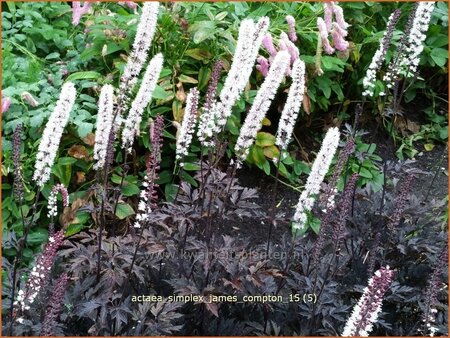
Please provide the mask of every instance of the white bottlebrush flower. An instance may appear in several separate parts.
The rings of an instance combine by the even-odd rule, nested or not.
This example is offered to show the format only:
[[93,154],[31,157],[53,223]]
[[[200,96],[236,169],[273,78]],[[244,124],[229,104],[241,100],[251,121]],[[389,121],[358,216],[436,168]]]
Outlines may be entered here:
[[375,88],[376,78],[376,74],[382,65],[384,61],[390,42],[392,38],[394,28],[400,16],[400,10],[395,10],[389,17],[385,33],[380,41],[379,46],[373,57],[371,62],[368,68],[365,76],[363,80],[363,86],[365,90],[362,94],[365,96],[373,96]]
[[99,99],[98,108],[98,114],[96,124],[95,142],[94,147],[94,152],[93,157],[96,162],[94,165],[94,169],[99,169],[103,168],[105,164],[109,135],[111,131],[113,115],[113,88],[110,84],[105,84],[102,88]]
[[[214,144],[211,140],[212,136],[215,134],[215,130],[216,124],[215,125],[216,118],[224,118],[222,113],[223,109],[223,105],[218,101],[213,101],[208,109],[204,109],[201,115],[199,120],[199,124],[197,134],[198,139],[204,147],[210,147]],[[224,122],[222,121],[225,125],[226,121]]]
[[161,71],[163,66],[163,55],[160,53],[155,55],[149,63],[140,88],[132,104],[127,118],[124,122],[124,128],[122,134],[122,147],[131,153],[131,147],[133,143],[135,135],[139,131],[139,127],[142,119],[142,114],[145,108],[149,103],[152,97],[153,92],[156,86]]
[[138,77],[147,58],[147,53],[152,41],[156,28],[157,19],[159,6],[159,2],[145,2],[142,8],[142,12],[138,26],[132,50],[130,54],[121,79],[120,90],[124,92],[130,92],[136,83]]
[[269,24],[269,19],[263,16],[256,24],[250,19],[246,19],[241,22],[238,39],[233,61],[220,94],[220,100],[223,107],[219,116],[215,116],[215,132],[220,132],[226,121],[232,112],[232,108],[240,97],[248,81],[253,69],[259,50],[263,38],[267,31]]
[[290,55],[286,50],[278,52],[273,61],[268,74],[260,88],[254,100],[251,108],[243,124],[237,141],[235,147],[235,152],[237,159],[237,167],[245,160],[248,154],[250,146],[252,145],[262,124],[262,122],[267,112],[281,82],[288,67],[290,62]]
[[47,182],[50,177],[51,169],[53,165],[63,131],[67,123],[73,106],[75,101],[76,93],[74,84],[70,82],[66,82],[62,88],[60,96],[52,113],[44,129],[36,158],[35,169],[33,179],[40,188]]
[[360,336],[367,337],[370,332],[372,331],[373,325],[376,321],[380,312],[384,295],[392,282],[394,274],[394,270],[390,270],[389,266],[385,266],[376,271],[373,277],[368,280],[368,285],[364,290],[359,302],[354,306],[353,311],[350,317],[347,321],[343,331],[342,336],[346,337],[353,336]]
[[321,184],[328,170],[339,143],[339,138],[340,134],[338,128],[332,127],[327,131],[320,150],[313,164],[304,189],[299,199],[293,219],[293,229],[302,233],[305,229],[307,218],[306,213],[312,209],[314,202],[314,196],[319,193]]
[[305,63],[298,58],[294,63],[292,69],[292,83],[288,93],[288,97],[280,118],[275,144],[282,149],[286,149],[289,142],[292,136],[293,129],[302,103],[305,89]]
[[[189,147],[192,141],[197,115],[198,104],[199,98],[199,94],[198,89],[194,88],[189,91],[186,101],[186,106],[184,112],[183,120],[181,125],[177,136],[176,149],[176,159],[181,160],[188,154]],[[181,161],[180,166],[182,167],[185,164]]]
[[423,44],[426,38],[426,33],[428,29],[435,2],[420,2],[417,8],[412,24],[410,33],[407,39],[407,46],[400,62],[400,65],[405,67],[409,76],[413,76],[413,73],[416,72],[420,61],[420,55],[424,48]]

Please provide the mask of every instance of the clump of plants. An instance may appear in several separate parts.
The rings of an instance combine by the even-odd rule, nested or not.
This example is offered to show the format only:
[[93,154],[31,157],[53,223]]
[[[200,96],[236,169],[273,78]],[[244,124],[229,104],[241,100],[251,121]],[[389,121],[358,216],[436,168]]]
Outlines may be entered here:
[[[324,75],[326,55],[349,52],[351,41],[343,7],[333,2],[324,5],[317,19],[317,42],[313,68],[301,58],[297,20],[291,14],[285,18],[287,30],[274,39],[269,32],[272,20],[266,15],[241,20],[230,63],[217,59],[205,84],[206,95],[198,88],[177,92],[184,97],[178,121],[171,121],[154,101],[164,76],[165,53],[159,50],[159,2],[146,2],[140,8],[130,1],[121,4],[140,13],[133,42],[117,84],[106,80],[97,91],[95,133],[82,138],[91,148],[70,146],[71,157],[65,157],[66,129],[77,101],[84,100],[73,77],[66,80],[40,137],[31,175],[24,168],[22,124],[15,127],[12,141],[13,192],[18,204],[19,230],[4,232],[3,247],[16,253],[3,258],[3,334],[8,335],[228,335],[332,335],[355,336],[380,335],[447,334],[447,295],[443,278],[448,257],[447,232],[431,214],[442,207],[442,201],[423,202],[411,194],[413,180],[424,173],[408,163],[394,163],[374,155],[375,144],[361,141],[360,114],[378,89],[376,77],[387,54],[401,12],[397,8],[389,18],[384,35],[363,80],[364,100],[355,110],[353,124],[342,129],[329,123],[306,176],[302,176],[298,201],[289,214],[278,212],[277,192],[287,174],[285,163],[295,164],[290,148],[300,110],[309,111],[308,80]],[[416,3],[408,17],[407,28],[383,77],[384,93],[385,118],[396,119],[409,76],[416,73],[434,2]],[[264,171],[272,172],[270,160],[275,168],[273,198],[267,210],[258,205],[258,191],[238,180],[236,174],[248,162],[258,164]],[[48,238],[41,252],[32,253],[31,265],[24,260],[32,229],[43,223],[48,224]],[[265,233],[266,240],[259,243],[236,232],[223,233],[221,229],[250,220],[269,226],[253,229]],[[274,135],[261,131],[273,106],[279,105],[280,118]],[[83,171],[89,186],[78,191],[70,178],[75,162]],[[76,26],[95,4],[74,2],[72,24]],[[258,69],[257,88],[248,107],[243,100],[254,69]],[[173,154],[174,161],[165,161],[166,153]],[[235,120],[239,120],[237,133],[232,132]],[[281,238],[274,235],[279,228],[284,230]],[[222,70],[225,66],[227,75],[222,82]],[[245,109],[236,113],[241,101]],[[163,174],[172,171],[168,181]]]

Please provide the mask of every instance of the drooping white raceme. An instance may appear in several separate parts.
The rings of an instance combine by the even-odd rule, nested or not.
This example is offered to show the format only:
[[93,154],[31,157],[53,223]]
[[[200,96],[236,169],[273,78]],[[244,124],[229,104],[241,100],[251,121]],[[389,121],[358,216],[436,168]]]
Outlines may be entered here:
[[68,120],[75,101],[76,94],[75,85],[71,82],[66,82],[62,88],[59,99],[44,129],[36,158],[35,169],[33,179],[40,188],[49,180],[51,171],[59,145],[62,134]]
[[314,196],[320,192],[320,187],[326,174],[327,173],[332,160],[338,146],[340,133],[337,127],[333,127],[328,130],[324,139],[320,150],[313,164],[304,189],[299,199],[293,219],[292,225],[294,230],[304,232],[307,219],[307,213],[312,209],[314,202]]
[[188,153],[189,147],[192,141],[197,115],[198,104],[199,98],[199,94],[198,89],[194,88],[190,90],[188,95],[182,123],[179,132],[177,136],[176,149],[176,160],[181,160],[179,165],[183,168],[184,164],[182,160]]
[[293,130],[303,99],[305,88],[305,63],[298,58],[294,63],[292,69],[292,83],[288,93],[287,100],[282,112],[276,136],[276,140],[275,144],[285,151],[291,139]]
[[237,141],[235,147],[235,152],[237,160],[237,167],[240,167],[241,163],[245,160],[249,152],[249,148],[253,143],[261,126],[264,118],[276,93],[279,86],[290,63],[290,54],[286,51],[279,51],[274,59],[268,74],[263,83],[258,91],[251,108],[243,124]]
[[423,44],[426,38],[426,33],[428,29],[435,2],[420,2],[417,8],[415,16],[412,24],[410,33],[407,39],[407,47],[399,64],[407,69],[408,76],[413,76],[413,73],[416,72],[420,61],[420,55],[424,48]]
[[124,122],[124,128],[122,134],[122,147],[130,153],[134,138],[139,129],[142,118],[142,114],[145,108],[149,103],[151,101],[153,92],[156,86],[161,71],[163,66],[163,57],[161,52],[153,57],[148,66],[145,74],[143,78],[141,86],[132,104],[127,118]]
[[105,164],[109,135],[111,131],[113,115],[113,88],[110,84],[105,84],[102,88],[99,99],[99,103],[98,114],[96,124],[96,128],[94,150],[93,157],[96,161],[94,165],[94,169],[97,170],[103,168]]
[[138,26],[132,50],[125,67],[124,72],[121,78],[121,82],[119,87],[121,91],[130,92],[136,83],[138,77],[147,58],[147,53],[153,39],[156,28],[157,18],[159,6],[159,2],[145,2],[142,8],[142,12]]
[[364,290],[359,302],[355,305],[352,313],[350,317],[347,321],[343,331],[342,336],[346,337],[353,336],[360,336],[367,337],[370,332],[372,331],[373,325],[376,321],[381,310],[384,295],[391,284],[394,276],[394,271],[389,268],[389,266],[385,266],[376,271],[373,277],[368,280],[368,285]]
[[376,74],[378,70],[379,70],[383,63],[393,34],[394,28],[400,16],[401,11],[397,9],[389,17],[385,33],[380,41],[379,46],[373,57],[371,62],[368,68],[365,76],[363,80],[363,86],[365,90],[362,94],[364,96],[373,96],[375,88],[376,78]]

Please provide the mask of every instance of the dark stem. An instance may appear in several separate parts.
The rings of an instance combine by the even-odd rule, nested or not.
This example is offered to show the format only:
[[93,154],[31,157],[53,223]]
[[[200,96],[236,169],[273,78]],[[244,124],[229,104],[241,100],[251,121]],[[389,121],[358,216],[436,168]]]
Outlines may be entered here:
[[269,204],[273,207],[270,209],[269,218],[269,230],[266,249],[266,257],[269,253],[270,245],[272,230],[275,220],[276,202],[276,198],[278,185],[279,169],[281,158],[281,154],[282,150],[280,148],[280,150],[277,161],[277,166],[274,189],[271,204]]

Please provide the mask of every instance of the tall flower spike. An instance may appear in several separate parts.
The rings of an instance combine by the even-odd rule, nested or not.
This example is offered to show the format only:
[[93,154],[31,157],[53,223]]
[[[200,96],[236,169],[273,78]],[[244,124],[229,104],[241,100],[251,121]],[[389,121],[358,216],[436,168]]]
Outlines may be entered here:
[[317,26],[319,30],[319,35],[321,40],[322,46],[324,49],[325,53],[330,54],[334,53],[334,48],[332,48],[328,39],[328,30],[327,30],[325,21],[322,18],[318,17],[317,20]]
[[189,147],[191,143],[196,121],[199,97],[199,93],[197,89],[193,87],[189,93],[186,100],[187,101],[184,113],[183,119],[177,139],[176,146],[176,159],[180,162],[180,166],[183,168],[184,164],[182,160],[188,153]]
[[332,2],[332,6],[333,12],[335,16],[336,22],[340,27],[341,29],[346,30],[349,26],[349,24],[345,21],[344,17],[343,10],[340,6],[335,3],[337,2]]
[[142,12],[138,26],[131,54],[130,54],[121,79],[120,90],[128,94],[133,88],[144,64],[147,58],[147,52],[150,46],[156,30],[157,19],[159,7],[159,2],[145,2],[142,8]]
[[141,226],[146,224],[150,217],[151,212],[156,206],[158,196],[156,190],[158,186],[155,181],[159,179],[158,172],[160,168],[160,162],[161,158],[160,155],[163,139],[162,141],[164,121],[162,116],[158,115],[150,127],[150,136],[152,147],[152,151],[147,160],[146,165],[146,174],[144,178],[143,187],[140,194],[140,198],[138,206],[138,211],[134,225],[135,228],[141,228]]
[[243,124],[235,146],[235,152],[237,159],[237,166],[240,167],[241,163],[245,160],[249,152],[249,148],[253,143],[256,137],[258,130],[262,127],[262,122],[268,110],[280,84],[289,65],[290,57],[287,51],[280,51],[275,57],[268,74],[260,88],[255,98],[251,108]]
[[231,114],[232,108],[242,93],[247,83],[250,76],[257,57],[262,40],[269,26],[269,19],[266,17],[262,17],[255,26],[251,19],[244,19],[241,23],[237,45],[232,64],[229,71],[222,90],[220,94],[220,98],[223,108],[221,115],[217,120],[216,132],[220,132],[222,127],[226,124],[226,121]]
[[393,32],[396,24],[400,16],[401,12],[398,8],[389,17],[387,25],[386,30],[381,40],[378,48],[374,55],[370,64],[367,70],[366,75],[363,80],[363,86],[365,90],[363,93],[363,96],[373,96],[375,88],[376,76],[377,71],[379,70],[383,63],[392,38]]
[[270,55],[272,57],[274,57],[277,53],[277,51],[275,47],[274,46],[271,34],[269,33],[267,33],[263,38],[262,43],[264,47]]
[[13,191],[15,196],[19,201],[21,203],[24,196],[24,191],[22,174],[22,170],[20,161],[21,155],[21,148],[22,124],[20,124],[14,129],[13,144],[12,154],[13,160],[13,167],[14,169],[13,174],[14,178],[13,187]]
[[37,260],[36,263],[31,272],[25,288],[27,291],[21,290],[18,293],[17,299],[14,303],[14,305],[19,305],[22,311],[30,309],[29,305],[33,303],[40,291],[47,281],[58,249],[64,240],[64,234],[63,230],[60,230],[50,237],[49,236],[49,241],[46,245],[42,253]]
[[416,10],[410,33],[407,39],[407,46],[400,62],[400,65],[406,68],[408,76],[412,76],[417,70],[420,60],[420,55],[424,48],[423,44],[426,38],[426,33],[428,29],[435,2],[420,2]]
[[288,24],[288,34],[289,38],[292,42],[296,42],[297,41],[297,37],[296,33],[295,24],[296,23],[294,17],[293,17],[290,15],[289,15],[285,18]]
[[9,110],[10,104],[11,106],[11,99],[8,97],[4,97],[6,98],[2,98],[2,113],[4,113]]
[[306,230],[307,213],[311,210],[314,204],[314,196],[319,193],[321,184],[328,170],[338,145],[340,134],[338,128],[332,126],[328,131],[324,139],[320,150],[313,164],[304,189],[299,199],[293,219],[292,225],[294,230],[300,232],[302,235]]
[[[394,55],[396,55],[390,62],[383,78],[386,88],[392,89],[395,85],[399,86],[397,81],[400,75],[401,68],[399,62],[403,56],[407,39],[410,34],[413,22],[415,18],[417,10],[421,2],[415,2],[408,16],[408,19],[405,25],[403,30],[403,34],[397,44],[397,48]],[[394,92],[394,98],[396,95]]]
[[57,216],[57,196],[58,192],[60,192],[62,197],[63,205],[63,207],[67,207],[69,204],[69,197],[67,189],[63,184],[58,184],[53,187],[48,200],[48,218]]
[[293,64],[292,75],[292,83],[288,93],[287,101],[282,112],[276,136],[276,145],[285,150],[290,142],[295,123],[302,103],[305,89],[305,63],[298,58]]
[[96,124],[96,129],[94,151],[93,157],[96,162],[94,165],[94,169],[98,170],[104,168],[106,157],[109,136],[111,131],[113,115],[113,87],[107,84],[102,87],[100,95],[99,102],[98,114]]
[[51,171],[59,145],[63,131],[68,121],[70,113],[74,104],[76,95],[76,91],[73,83],[67,81],[62,88],[60,96],[43,132],[36,159],[35,168],[33,179],[40,188],[49,180]]
[[434,266],[433,271],[427,283],[427,287],[424,295],[425,299],[425,304],[424,308],[425,310],[422,315],[422,322],[424,323],[424,327],[426,331],[421,333],[427,335],[434,336],[438,330],[434,325],[438,311],[435,306],[438,304],[438,300],[437,296],[440,289],[445,288],[445,284],[443,283],[441,278],[445,268],[448,264],[448,244],[446,243],[441,251],[437,260]]
[[223,62],[219,60],[214,64],[211,77],[209,83],[207,92],[205,102],[202,108],[202,112],[199,119],[199,124],[197,134],[197,136],[202,145],[206,147],[212,145],[208,140],[213,135],[212,128],[214,127],[213,122],[214,118],[214,114],[211,113],[211,109],[216,103],[216,95],[218,83],[223,65]]
[[331,29],[332,24],[333,8],[333,3],[331,2],[325,2],[324,5],[324,21],[327,32],[329,32]]
[[333,22],[332,26],[331,35],[332,35],[335,49],[339,51],[345,51],[349,48],[349,43],[343,38],[347,35],[347,31],[342,29],[336,22]]
[[49,306],[47,307],[42,325],[41,332],[41,336],[48,337],[53,336],[53,330],[59,315],[62,309],[63,304],[64,300],[64,295],[68,284],[69,278],[67,273],[63,273],[58,279],[55,284],[56,284],[49,302]]
[[384,295],[388,289],[393,280],[394,275],[394,271],[390,269],[388,265],[376,271],[373,277],[369,279],[368,284],[363,293],[359,301],[355,306],[351,315],[347,322],[343,331],[342,336],[346,337],[351,336],[368,336],[372,329],[373,325],[376,321],[381,308]]
[[259,56],[257,60],[258,64],[256,65],[256,69],[260,71],[263,76],[266,77],[269,71],[269,67],[270,67],[268,60],[265,57]]
[[145,108],[149,103],[152,97],[153,92],[156,86],[161,71],[163,66],[163,57],[161,52],[153,57],[148,66],[140,88],[135,99],[132,103],[128,116],[124,123],[124,128],[122,134],[122,147],[130,153],[134,138],[139,129],[142,118],[142,115]]

